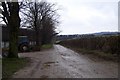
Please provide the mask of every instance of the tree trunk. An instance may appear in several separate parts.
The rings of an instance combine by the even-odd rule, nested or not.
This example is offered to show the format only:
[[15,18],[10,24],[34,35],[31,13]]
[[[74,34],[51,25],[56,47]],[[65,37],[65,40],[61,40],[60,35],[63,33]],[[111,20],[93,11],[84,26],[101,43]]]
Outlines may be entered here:
[[39,51],[40,51],[41,47],[40,34],[39,30],[37,26],[36,22],[34,22],[35,26],[35,34],[36,46],[36,50]]
[[10,17],[10,21],[8,25],[9,29],[9,52],[8,57],[13,58],[18,58],[18,35],[20,24],[19,10],[19,6],[18,2],[12,2],[11,4]]
[[38,8],[36,2],[35,2],[34,6],[35,4],[35,10],[34,15],[35,19],[34,22],[35,32],[36,44],[36,50],[39,51],[40,51],[41,46],[40,35],[40,31],[38,23],[37,25],[38,19]]

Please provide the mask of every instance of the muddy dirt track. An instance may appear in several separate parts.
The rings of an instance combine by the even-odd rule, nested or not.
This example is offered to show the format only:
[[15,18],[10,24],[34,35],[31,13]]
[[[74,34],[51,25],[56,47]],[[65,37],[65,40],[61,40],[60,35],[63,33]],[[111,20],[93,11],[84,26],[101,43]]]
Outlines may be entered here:
[[20,70],[13,75],[14,78],[117,78],[118,76],[118,64],[114,62],[102,60],[93,60],[86,56],[81,54],[79,54],[69,49],[59,45],[53,45],[55,46],[51,49],[44,51],[39,52],[23,53],[20,54],[20,57],[27,57],[31,58],[31,62],[28,66],[23,69]]

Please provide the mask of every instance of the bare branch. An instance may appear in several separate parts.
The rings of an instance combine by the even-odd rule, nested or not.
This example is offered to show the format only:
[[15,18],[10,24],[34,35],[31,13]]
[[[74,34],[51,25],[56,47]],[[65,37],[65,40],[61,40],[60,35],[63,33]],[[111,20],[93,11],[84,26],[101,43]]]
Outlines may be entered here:
[[[2,11],[2,14],[3,16],[6,17],[7,21],[9,21],[9,13],[7,9],[5,2],[2,2],[2,6],[4,11]],[[5,21],[5,18],[3,19]],[[5,23],[6,23],[6,22]]]

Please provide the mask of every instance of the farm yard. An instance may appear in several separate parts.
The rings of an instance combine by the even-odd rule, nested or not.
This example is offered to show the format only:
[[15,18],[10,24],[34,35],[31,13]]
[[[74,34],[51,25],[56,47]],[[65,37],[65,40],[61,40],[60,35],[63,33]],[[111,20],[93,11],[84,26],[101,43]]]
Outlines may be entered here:
[[31,80],[36,79],[41,80],[41,79],[45,80],[49,78],[78,78],[89,79],[87,78],[93,79],[93,78],[97,80],[99,78],[104,80],[112,78],[113,79],[118,79],[119,74],[118,70],[119,66],[120,40],[119,24],[118,20],[120,15],[120,1],[119,3],[115,0],[110,0],[110,3],[106,0],[95,1],[93,0],[21,0],[4,0],[0,2],[0,74],[0,78],[7,80],[15,79]]

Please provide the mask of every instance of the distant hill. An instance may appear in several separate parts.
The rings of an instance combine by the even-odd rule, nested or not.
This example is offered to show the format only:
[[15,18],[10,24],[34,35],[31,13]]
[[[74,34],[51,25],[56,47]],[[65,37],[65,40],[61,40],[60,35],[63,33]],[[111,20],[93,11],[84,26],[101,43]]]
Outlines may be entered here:
[[100,32],[98,33],[92,33],[96,36],[100,36],[105,35],[120,35],[120,32]]
[[80,34],[66,35],[58,35],[56,39],[57,40],[61,40],[59,41],[64,40],[73,39],[86,38],[94,37],[99,36],[113,36],[120,35],[120,32],[97,32],[99,33],[86,34]]

